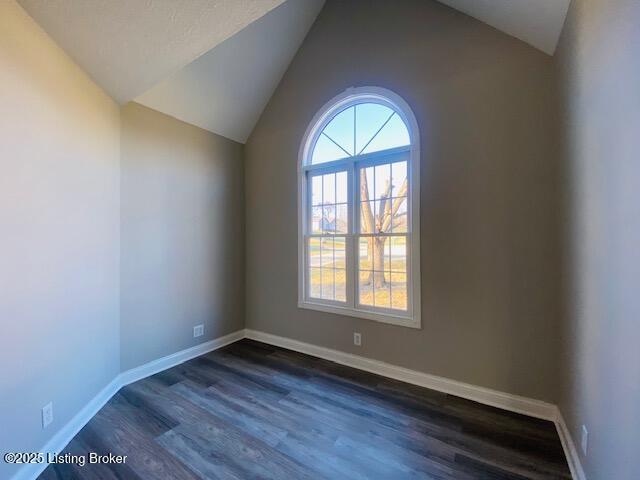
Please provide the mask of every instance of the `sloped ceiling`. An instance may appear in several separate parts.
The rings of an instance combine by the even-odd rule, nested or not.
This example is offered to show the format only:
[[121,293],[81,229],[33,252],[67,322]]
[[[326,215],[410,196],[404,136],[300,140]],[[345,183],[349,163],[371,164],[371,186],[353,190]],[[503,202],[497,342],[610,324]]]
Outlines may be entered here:
[[439,0],[440,2],[458,10],[510,35],[519,39],[550,55],[554,54],[565,20],[570,2],[570,0]]
[[285,0],[18,0],[21,5],[43,28],[97,83],[119,103],[126,103],[234,34],[282,3]]
[[323,5],[324,0],[288,0],[193,62],[135,99],[139,103],[205,129],[242,143],[246,141],[260,115]]
[[[102,88],[121,104],[133,100],[187,122],[240,142],[245,142],[258,118],[323,5],[325,0],[17,0],[44,29]],[[564,23],[570,0],[438,0],[443,3],[517,38],[549,54],[553,54]]]

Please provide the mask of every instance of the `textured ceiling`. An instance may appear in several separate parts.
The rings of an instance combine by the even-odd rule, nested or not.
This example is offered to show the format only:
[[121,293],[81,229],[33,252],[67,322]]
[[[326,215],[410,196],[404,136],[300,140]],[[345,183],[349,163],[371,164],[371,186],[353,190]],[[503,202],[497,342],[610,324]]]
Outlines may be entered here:
[[559,37],[562,30],[569,6],[571,0],[439,0],[440,2],[452,7],[525,42],[550,55],[554,54]]
[[[187,122],[240,142],[245,142],[269,99],[323,5],[323,0],[18,0],[21,5],[80,66],[120,104],[133,100]],[[570,0],[438,0],[443,3],[480,20],[549,54],[553,54],[563,26]]]
[[43,28],[88,74],[118,102],[125,103],[148,89],[276,7],[285,0],[18,0],[23,7]]
[[134,100],[139,103],[205,129],[243,143],[246,141],[260,115],[323,5],[324,0],[289,0],[154,87]]

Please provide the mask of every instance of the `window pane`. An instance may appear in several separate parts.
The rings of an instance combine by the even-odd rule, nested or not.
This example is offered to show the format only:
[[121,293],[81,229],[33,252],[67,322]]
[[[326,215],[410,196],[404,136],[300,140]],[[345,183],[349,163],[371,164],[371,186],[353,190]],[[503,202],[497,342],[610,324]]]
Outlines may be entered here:
[[324,268],[333,268],[334,258],[334,238],[321,238],[321,266]]
[[344,302],[346,299],[346,269],[335,269],[335,300]]
[[[375,202],[361,203],[360,220],[360,233],[389,233],[394,232],[403,233],[407,232],[407,200],[402,200],[407,195],[406,162],[396,162],[370,167],[360,170],[360,180],[361,186],[360,193],[360,199],[375,198]],[[394,192],[401,196],[399,200],[391,196]],[[394,178],[401,184],[396,188]],[[397,177],[393,177],[394,173]]]
[[406,237],[402,236],[395,236],[390,239],[391,266],[390,270],[394,272],[406,272]]
[[322,299],[333,300],[334,298],[334,270],[329,268],[321,268],[321,278],[322,286],[321,284],[322,295]]
[[390,242],[388,238],[384,237],[360,237],[359,242],[359,268],[361,271],[368,270],[375,270],[381,272],[390,270]]
[[373,278],[374,288],[374,306],[379,307],[386,308],[390,308],[390,288],[389,275],[382,272],[374,272]]
[[383,165],[379,165],[375,167],[375,199],[386,198],[390,198],[391,188],[391,164],[385,164]]
[[321,269],[313,267],[309,269],[309,296],[312,298],[321,298]]
[[409,134],[406,126],[398,114],[394,114],[388,122],[363,151],[363,154],[375,152],[408,145],[410,144]]
[[322,233],[322,215],[323,207],[312,207],[311,222],[311,233],[316,234]]
[[356,105],[356,152],[359,154],[367,145],[372,139],[376,133],[393,113],[391,109],[383,105],[372,103],[365,103]]
[[334,255],[333,264],[334,268],[346,269],[346,241],[345,237],[334,237]]
[[347,172],[343,171],[336,174],[336,203],[347,203],[348,193],[348,189]]
[[392,297],[391,308],[403,310],[407,310],[408,295],[407,290],[406,278],[406,274],[396,273],[391,273],[391,293]]
[[[358,286],[358,304],[384,308],[406,309],[407,298],[406,273],[406,238],[402,236],[395,236],[391,237],[359,237],[358,242],[358,262],[359,267]],[[393,300],[392,291],[396,292],[397,299]]]
[[386,238],[382,247],[383,251],[383,270],[388,273],[391,269],[391,243],[390,238]]
[[312,205],[316,206],[322,204],[322,176],[313,176],[311,180],[311,191]]
[[322,176],[323,182],[323,204],[336,204],[335,193],[335,174],[331,174],[327,174]]
[[321,257],[320,238],[309,238],[308,241],[309,266],[314,267],[321,267]]
[[391,222],[392,202],[390,198],[382,198],[376,202],[376,232],[387,233],[391,231]]
[[325,136],[321,134],[318,138],[314,147],[311,163],[316,164],[332,161],[348,157],[348,155]]
[[366,305],[373,306],[372,281],[373,272],[369,271],[361,271],[359,275],[359,293],[358,302],[362,305]]
[[348,208],[347,204],[340,204],[336,206],[336,233],[348,233]]
[[363,271],[372,269],[373,247],[373,237],[361,237],[359,240],[359,270]]
[[350,155],[354,155],[354,121],[355,107],[350,107],[336,115],[326,126],[322,132],[329,137],[344,149]]
[[339,113],[332,119],[319,136],[314,145],[311,164],[316,164],[340,159],[355,155],[380,151],[410,144],[410,140],[408,130],[401,117],[387,106],[371,103],[364,103],[347,109]]
[[374,196],[374,167],[368,167],[360,170],[360,190],[358,193],[360,200],[363,201],[373,200]]
[[376,218],[375,217],[375,204],[374,200],[369,202],[362,202],[360,206],[360,233],[372,233],[376,232],[375,227]]
[[408,187],[407,180],[407,164],[406,160],[401,162],[397,162],[392,164],[392,196],[395,197],[406,196]]
[[336,232],[336,209],[335,205],[324,205],[322,208],[323,216],[322,221],[322,225],[323,233],[327,233],[332,234]]
[[407,198],[394,199],[394,207],[395,213],[393,217],[393,221],[392,230],[395,233],[407,233],[407,223],[408,219],[407,210]]

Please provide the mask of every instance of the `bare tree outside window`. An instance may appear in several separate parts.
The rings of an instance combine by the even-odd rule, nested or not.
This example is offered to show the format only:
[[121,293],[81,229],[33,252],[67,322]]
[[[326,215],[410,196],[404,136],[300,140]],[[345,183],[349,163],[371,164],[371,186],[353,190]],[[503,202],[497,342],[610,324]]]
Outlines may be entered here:
[[392,185],[390,181],[386,182],[385,189],[379,200],[379,207],[376,215],[371,208],[369,187],[365,170],[361,168],[360,173],[361,221],[361,233],[376,234],[372,237],[367,237],[368,249],[368,259],[371,263],[372,270],[368,274],[365,284],[373,283],[376,288],[384,287],[390,279],[385,278],[384,249],[389,237],[385,235],[377,235],[391,233],[393,223],[397,225],[404,221],[406,225],[406,212],[403,219],[397,217],[398,211],[406,198],[408,184],[406,177],[402,183],[396,198],[391,198]]
[[305,137],[301,170],[301,199],[304,203],[301,232],[302,281],[304,289],[298,305],[323,310],[325,305],[332,311],[410,326],[419,325],[419,305],[414,301],[419,287],[414,272],[420,255],[416,250],[418,230],[414,214],[416,206],[409,202],[417,196],[418,147],[411,144],[407,119],[416,132],[415,119],[403,100],[391,92],[367,86],[364,90],[388,93],[392,101],[373,93],[369,101],[349,101],[319,112],[317,123]]

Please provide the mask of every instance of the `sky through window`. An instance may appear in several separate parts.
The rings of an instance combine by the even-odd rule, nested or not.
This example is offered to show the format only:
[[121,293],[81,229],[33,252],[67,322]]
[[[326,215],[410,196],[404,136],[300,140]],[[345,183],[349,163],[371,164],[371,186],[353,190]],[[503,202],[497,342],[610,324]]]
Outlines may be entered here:
[[389,107],[375,103],[361,103],[347,108],[336,114],[323,130],[316,140],[312,156],[312,164],[317,164],[408,145],[410,144],[409,134],[406,126],[400,116]]

